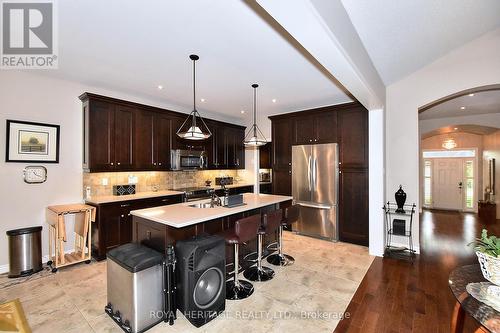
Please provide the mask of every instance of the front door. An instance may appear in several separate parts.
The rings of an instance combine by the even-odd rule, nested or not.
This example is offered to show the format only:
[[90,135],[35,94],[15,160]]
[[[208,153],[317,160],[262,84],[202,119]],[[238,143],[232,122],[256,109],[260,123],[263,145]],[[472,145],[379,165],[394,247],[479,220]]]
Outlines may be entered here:
[[462,192],[463,184],[463,160],[459,158],[443,158],[443,159],[434,159],[434,170],[433,207],[439,209],[462,210],[463,206],[462,200],[463,196]]

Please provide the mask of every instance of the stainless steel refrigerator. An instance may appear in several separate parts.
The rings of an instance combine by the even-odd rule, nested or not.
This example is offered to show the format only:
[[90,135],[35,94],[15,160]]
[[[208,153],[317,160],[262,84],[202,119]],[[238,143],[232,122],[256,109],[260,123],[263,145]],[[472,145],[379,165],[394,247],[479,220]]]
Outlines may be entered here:
[[338,239],[338,183],[339,177],[338,148],[338,144],[316,144],[312,145],[292,146],[292,193],[294,201],[300,206],[300,218],[293,226],[295,231],[302,234],[334,241]]

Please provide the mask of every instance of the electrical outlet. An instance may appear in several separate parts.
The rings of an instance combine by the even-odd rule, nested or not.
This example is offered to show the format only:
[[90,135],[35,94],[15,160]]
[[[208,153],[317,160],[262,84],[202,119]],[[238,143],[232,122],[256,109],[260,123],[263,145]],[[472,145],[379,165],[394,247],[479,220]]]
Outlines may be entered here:
[[101,179],[101,183],[103,186],[107,186],[108,184],[108,178],[103,178]]

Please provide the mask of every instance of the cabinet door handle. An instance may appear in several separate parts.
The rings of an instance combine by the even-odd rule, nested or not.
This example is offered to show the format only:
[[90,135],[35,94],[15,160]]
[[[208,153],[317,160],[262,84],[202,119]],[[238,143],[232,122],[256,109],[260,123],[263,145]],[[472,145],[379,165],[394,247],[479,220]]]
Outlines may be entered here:
[[154,162],[153,165],[156,166],[156,162]]
[[124,218],[124,214],[123,215],[122,213],[121,218]]
[[115,164],[112,162],[109,164],[112,166]]
[[312,142],[314,140],[310,139],[309,142]]
[[129,214],[128,212],[127,216],[131,216],[130,212]]
[[121,204],[120,207],[128,207],[131,205],[129,204]]
[[157,164],[160,166],[163,164],[161,162]]
[[163,199],[160,201],[165,202],[169,201],[169,199]]
[[313,140],[316,142],[319,140],[315,139]]
[[120,165],[120,162],[117,162],[117,165]]

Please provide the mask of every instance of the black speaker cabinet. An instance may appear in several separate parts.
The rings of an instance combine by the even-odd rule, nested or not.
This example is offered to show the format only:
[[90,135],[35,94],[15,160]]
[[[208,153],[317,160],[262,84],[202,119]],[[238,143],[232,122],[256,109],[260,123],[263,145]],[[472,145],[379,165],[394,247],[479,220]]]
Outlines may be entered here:
[[177,307],[194,326],[199,327],[205,324],[214,318],[225,309],[225,296],[226,292],[225,279],[225,243],[224,239],[218,236],[202,236],[191,239],[177,242],[175,247],[177,260],[176,268],[177,286]]

